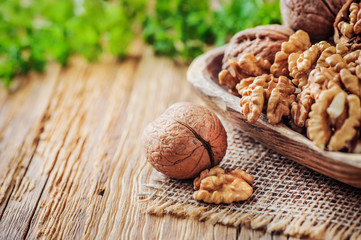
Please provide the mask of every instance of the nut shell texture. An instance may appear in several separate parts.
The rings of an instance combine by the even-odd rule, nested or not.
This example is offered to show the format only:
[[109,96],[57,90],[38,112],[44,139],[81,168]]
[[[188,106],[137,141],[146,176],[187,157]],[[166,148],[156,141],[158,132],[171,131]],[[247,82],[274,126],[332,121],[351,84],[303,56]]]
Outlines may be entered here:
[[242,31],[233,36],[228,45],[225,51],[222,69],[228,69],[230,60],[238,61],[242,54],[251,53],[257,57],[261,57],[267,60],[271,63],[273,63],[275,55],[281,48],[281,44],[289,39],[289,36],[293,34],[293,30],[287,27],[280,25],[268,25],[264,26],[260,26]]
[[215,114],[204,107],[193,103],[176,103],[167,109],[162,115],[147,126],[144,131],[143,138],[145,153],[147,159],[155,169],[170,177],[181,179],[195,178],[202,170],[216,166],[223,158],[226,152],[227,146],[227,137],[226,132],[221,122]]
[[338,12],[346,1],[347,0],[281,0],[280,6],[284,25],[289,27],[296,31],[297,30],[301,29],[307,32],[313,42],[327,39],[333,35],[333,24],[335,19]]

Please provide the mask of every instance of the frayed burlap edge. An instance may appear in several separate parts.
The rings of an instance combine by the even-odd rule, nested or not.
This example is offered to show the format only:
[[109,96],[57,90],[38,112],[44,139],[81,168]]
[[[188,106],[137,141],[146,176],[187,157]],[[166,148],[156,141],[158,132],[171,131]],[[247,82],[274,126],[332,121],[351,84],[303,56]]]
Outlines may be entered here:
[[316,239],[348,239],[352,240],[361,239],[361,230],[354,231],[358,223],[361,222],[361,217],[355,220],[355,224],[350,227],[345,227],[340,224],[330,223],[331,218],[323,222],[318,222],[315,220],[306,220],[305,216],[297,217],[290,216],[285,218],[281,212],[273,217],[267,213],[262,214],[250,213],[246,213],[238,210],[230,214],[230,209],[224,209],[220,211],[218,208],[193,205],[186,204],[190,198],[179,202],[177,198],[173,200],[167,199],[167,195],[163,196],[157,196],[157,192],[167,186],[163,185],[153,185],[149,184],[144,186],[154,191],[150,193],[141,193],[138,195],[140,198],[139,202],[144,203],[148,203],[146,210],[147,213],[159,216],[166,214],[170,214],[179,217],[190,217],[199,221],[204,221],[210,224],[221,224],[234,227],[245,225],[253,229],[260,229],[270,233],[276,232],[295,237],[308,237]]

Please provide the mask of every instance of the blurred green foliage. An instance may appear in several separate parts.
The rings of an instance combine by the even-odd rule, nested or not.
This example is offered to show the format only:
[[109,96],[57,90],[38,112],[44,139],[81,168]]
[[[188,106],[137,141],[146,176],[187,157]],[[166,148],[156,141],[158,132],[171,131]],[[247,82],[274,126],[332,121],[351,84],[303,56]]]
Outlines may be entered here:
[[9,85],[14,75],[26,73],[30,70],[42,71],[48,61],[53,60],[65,65],[72,54],[79,54],[90,60],[96,60],[102,51],[108,52],[115,56],[120,58],[126,55],[129,44],[134,36],[132,20],[138,18],[137,11],[144,12],[145,0],[114,1],[110,2],[99,0],[86,0],[82,1],[64,0],[7,0],[0,2],[0,78],[5,86]]
[[212,10],[208,0],[175,0],[171,1],[165,0],[157,0],[154,12],[147,16],[144,26],[143,34],[145,41],[153,46],[156,53],[172,57],[180,57],[186,60],[190,60],[202,53],[205,49],[206,45],[211,44],[221,45],[228,41],[230,37],[240,30],[260,25],[281,23],[281,17],[279,4],[279,0],[270,1],[258,0],[220,0],[220,7]]
[[141,32],[145,41],[154,47],[155,53],[175,58],[190,60],[205,51],[206,47],[213,44],[219,45],[223,44],[235,33],[246,28],[261,24],[280,23],[279,0],[270,1],[258,0],[222,0],[219,7],[212,9],[208,0],[155,0],[149,2],[145,0],[6,0],[0,2],[0,78],[4,85],[8,87],[15,74],[25,74],[30,70],[43,71],[48,61],[54,60],[66,66],[70,55],[79,54],[91,61],[96,61],[103,51],[119,58],[125,57],[130,43],[137,33]]

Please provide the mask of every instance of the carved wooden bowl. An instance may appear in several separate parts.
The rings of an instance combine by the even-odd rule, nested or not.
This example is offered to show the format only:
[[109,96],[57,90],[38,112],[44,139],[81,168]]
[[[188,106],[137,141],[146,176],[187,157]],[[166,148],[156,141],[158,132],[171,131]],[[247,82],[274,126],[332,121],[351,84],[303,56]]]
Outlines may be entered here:
[[278,152],[303,165],[323,174],[358,188],[361,188],[361,154],[357,154],[325,151],[318,148],[307,138],[303,135],[294,131],[287,126],[281,123],[276,125],[269,124],[264,113],[255,124],[251,124],[243,117],[239,104],[240,98],[231,94],[224,88],[218,84],[218,74],[221,69],[221,64],[225,47],[221,47],[210,51],[200,56],[193,61],[188,70],[187,75],[188,80],[197,93],[203,98],[210,108],[214,110],[233,126],[239,129],[266,146]]

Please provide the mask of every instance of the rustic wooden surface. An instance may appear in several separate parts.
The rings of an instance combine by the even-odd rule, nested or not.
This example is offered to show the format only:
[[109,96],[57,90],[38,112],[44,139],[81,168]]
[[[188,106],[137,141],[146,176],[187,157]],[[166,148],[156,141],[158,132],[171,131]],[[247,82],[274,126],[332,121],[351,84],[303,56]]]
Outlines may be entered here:
[[152,169],[143,156],[140,139],[144,126],[158,116],[171,104],[180,101],[202,102],[190,88],[185,75],[187,67],[175,64],[170,60],[154,56],[149,48],[138,42],[133,45],[132,55],[126,60],[122,62],[104,59],[98,63],[89,64],[79,58],[74,58],[68,67],[63,69],[54,64],[50,65],[44,75],[32,74],[19,80],[20,84],[17,90],[10,93],[1,88],[0,93],[0,239],[36,239],[42,237],[48,239],[217,239],[287,239],[287,236],[279,236],[243,228],[235,228],[205,223],[190,219],[181,219],[170,216],[153,216],[145,212],[146,204],[140,204],[137,199],[137,193],[141,191],[142,184],[149,182]]

